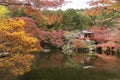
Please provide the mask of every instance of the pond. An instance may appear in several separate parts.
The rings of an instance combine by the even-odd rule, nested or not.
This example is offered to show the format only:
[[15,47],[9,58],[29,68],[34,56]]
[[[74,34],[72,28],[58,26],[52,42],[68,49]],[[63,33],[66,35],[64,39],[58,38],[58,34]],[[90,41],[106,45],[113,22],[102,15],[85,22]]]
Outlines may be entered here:
[[32,66],[32,70],[30,72],[26,73],[23,75],[17,78],[17,80],[120,80],[120,59],[115,56],[107,56],[103,54],[104,55],[98,55],[98,57],[96,59],[92,60],[88,63],[84,62],[84,60],[88,54],[89,53],[79,53],[74,55],[69,59],[65,57],[66,56],[61,53],[63,52],[57,51],[53,51],[55,52],[45,53],[36,54],[36,61],[32,62],[35,64],[33,65]]

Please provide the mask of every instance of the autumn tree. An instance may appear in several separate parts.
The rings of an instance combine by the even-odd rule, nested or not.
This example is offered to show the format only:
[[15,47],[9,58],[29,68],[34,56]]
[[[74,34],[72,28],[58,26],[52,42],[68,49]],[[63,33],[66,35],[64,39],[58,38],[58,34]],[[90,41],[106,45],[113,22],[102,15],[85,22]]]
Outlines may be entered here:
[[33,51],[38,51],[38,48],[36,46],[37,39],[31,37],[24,32],[24,27],[23,27],[25,23],[24,22],[22,19],[18,18],[0,18],[0,71],[2,72],[11,73],[11,75],[16,75],[14,76],[21,75],[25,72],[31,71],[30,70],[30,66],[32,61],[34,57],[33,55],[29,54],[30,53],[35,52]]
[[91,28],[91,31],[94,32],[94,38],[92,39],[96,40],[97,43],[103,43],[109,41],[109,39],[110,35],[111,37],[109,28],[105,27],[101,27],[95,26]]
[[[110,34],[112,35],[109,37],[109,41],[110,40],[114,42],[118,42],[116,43],[120,44],[120,26],[119,25],[120,23],[117,23],[115,28],[111,29]],[[119,22],[120,20],[118,17],[117,19],[115,20]]]
[[31,18],[27,17],[21,17],[22,21],[23,19],[25,24],[24,26],[25,32],[29,35],[37,38],[39,30],[38,26],[37,26],[35,21]]
[[94,25],[101,26],[114,27],[115,27],[115,18],[119,17],[118,16],[118,13],[114,12],[115,11],[108,13],[105,11],[100,11],[102,12],[98,15],[96,15],[95,19],[96,17]]
[[119,9],[120,11],[120,1],[118,0],[92,0],[89,2],[88,3],[91,7],[91,8],[83,12],[86,14],[91,15],[93,15],[91,16],[95,18],[93,20],[94,24],[94,25],[101,26],[114,27],[115,26],[114,23],[114,19],[120,16],[119,13],[120,13]]
[[91,9],[91,10],[86,11],[86,14],[88,11],[88,14],[97,15],[102,11],[105,10],[106,12],[110,12],[114,11],[119,13],[120,7],[120,0],[91,0],[91,1],[87,3],[94,8]]
[[93,0],[88,3],[92,6],[93,6],[97,7],[95,8],[100,7],[107,10],[114,11],[119,11],[120,9],[120,1],[118,0],[99,0],[93,1]]
[[39,37],[38,37],[43,48],[44,47],[48,47],[61,48],[61,47],[64,43],[65,38],[64,37],[64,31],[60,30],[58,31],[54,30],[48,31],[43,30],[39,30]]
[[[25,24],[24,23],[24,27],[25,33],[32,37],[37,38],[35,39],[39,39],[39,34],[42,34],[38,32],[40,31],[40,30],[36,24],[35,20],[31,19],[33,18],[25,17],[21,17],[22,21],[23,19]],[[38,40],[36,44],[39,50],[42,50],[41,43],[40,45],[40,40]]]

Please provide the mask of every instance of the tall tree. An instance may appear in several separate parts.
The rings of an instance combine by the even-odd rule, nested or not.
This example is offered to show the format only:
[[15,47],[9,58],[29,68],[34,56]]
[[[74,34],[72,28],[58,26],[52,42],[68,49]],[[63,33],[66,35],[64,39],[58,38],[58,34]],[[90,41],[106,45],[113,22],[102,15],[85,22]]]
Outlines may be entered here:
[[[3,73],[7,73],[5,74],[11,73],[11,75],[16,75],[14,76],[21,75],[25,72],[31,71],[30,70],[31,61],[33,60],[34,56],[28,53],[30,53],[36,51],[38,51],[38,48],[36,47],[37,43],[37,39],[31,37],[27,35],[24,31],[24,21],[22,19],[18,18],[0,18],[0,40],[1,38],[0,43],[0,72]],[[0,78],[2,80],[4,79],[2,79]]]

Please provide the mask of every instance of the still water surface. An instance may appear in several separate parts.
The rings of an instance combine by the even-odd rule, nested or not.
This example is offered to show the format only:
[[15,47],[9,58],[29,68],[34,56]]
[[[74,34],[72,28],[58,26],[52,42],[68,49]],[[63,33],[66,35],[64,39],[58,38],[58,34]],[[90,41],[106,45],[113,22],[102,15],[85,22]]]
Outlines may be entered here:
[[[120,59],[115,56],[109,56],[109,57],[105,55],[101,55],[96,59],[92,61],[91,62],[86,64],[84,61],[84,60],[87,56],[87,53],[82,53],[73,55],[73,56],[70,60],[66,60],[67,58],[59,51],[54,51],[56,52],[45,53],[37,54],[36,57],[36,61],[34,61],[34,65],[32,65],[32,70],[30,72],[26,73],[22,76],[18,77],[18,80],[120,80]],[[92,66],[94,67],[83,68],[86,66]]]

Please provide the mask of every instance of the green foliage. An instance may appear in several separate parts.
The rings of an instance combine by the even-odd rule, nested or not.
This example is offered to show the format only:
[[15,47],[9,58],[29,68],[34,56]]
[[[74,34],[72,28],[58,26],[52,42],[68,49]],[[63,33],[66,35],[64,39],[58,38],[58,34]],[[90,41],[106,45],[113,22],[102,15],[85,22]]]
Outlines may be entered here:
[[84,12],[78,11],[77,12],[78,16],[79,14],[80,21],[80,25],[82,29],[84,29],[92,25],[92,20],[90,16],[83,13]]
[[117,12],[111,11],[113,12],[108,13],[104,11],[102,11],[101,14],[95,17],[96,19],[96,24],[97,26],[101,26],[114,27],[115,22],[114,20],[117,16],[118,18],[119,13]]
[[76,11],[77,10],[71,9],[67,9],[64,13],[64,18],[63,22],[64,20],[63,24],[68,28],[72,27],[73,29],[75,26],[79,26],[80,22],[79,16]]
[[9,15],[12,17],[19,17],[28,16],[25,12],[24,14],[24,9],[22,8],[17,9],[11,10]]
[[63,24],[68,28],[72,27],[72,29],[84,29],[86,27],[91,25],[91,17],[87,15],[83,14],[83,12],[79,10],[71,9],[67,9],[64,13],[64,18],[63,22],[64,20]]

